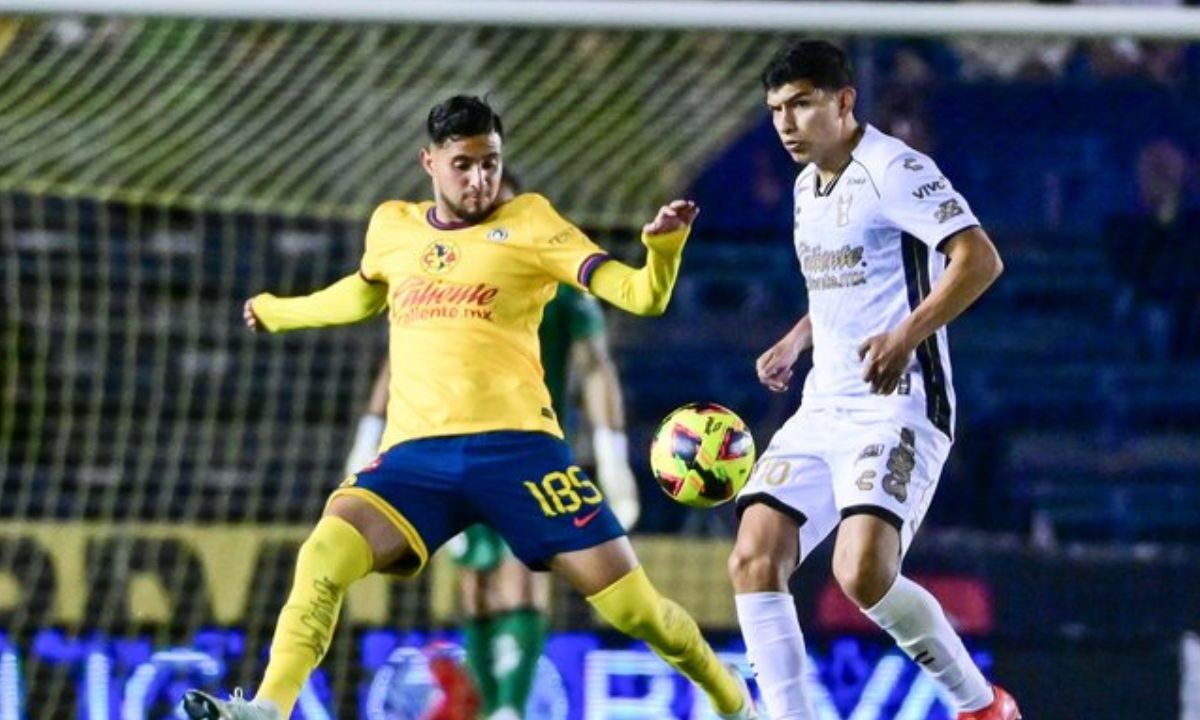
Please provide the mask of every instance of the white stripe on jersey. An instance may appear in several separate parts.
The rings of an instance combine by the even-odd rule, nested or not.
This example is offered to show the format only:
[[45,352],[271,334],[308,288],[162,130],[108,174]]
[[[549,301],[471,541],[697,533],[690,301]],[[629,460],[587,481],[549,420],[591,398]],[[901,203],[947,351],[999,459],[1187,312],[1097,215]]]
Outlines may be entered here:
[[869,337],[895,328],[927,294],[945,269],[945,256],[938,251],[942,242],[962,230],[979,224],[965,199],[955,190],[930,158],[868,125],[845,170],[827,187],[819,189],[814,165],[803,169],[795,184],[795,247],[808,290],[809,312],[813,327],[814,365],[804,385],[804,406],[888,407],[903,415],[924,417],[948,435],[952,434],[955,401],[945,327],[921,344],[897,392],[887,398],[871,394],[856,350]]

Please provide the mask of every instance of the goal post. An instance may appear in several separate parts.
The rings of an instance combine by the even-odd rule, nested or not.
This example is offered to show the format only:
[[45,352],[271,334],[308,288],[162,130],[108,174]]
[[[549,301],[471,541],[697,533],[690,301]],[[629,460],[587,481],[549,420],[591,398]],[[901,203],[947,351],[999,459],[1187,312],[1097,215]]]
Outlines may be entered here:
[[153,15],[241,19],[254,18],[475,25],[641,29],[779,31],[874,35],[939,36],[968,33],[1001,36],[1042,36],[1170,38],[1186,39],[1200,36],[1200,10],[1170,6],[1039,5],[1015,2],[990,3],[856,2],[775,2],[724,0],[463,0],[453,3],[419,0],[383,4],[366,0],[318,0],[301,4],[269,0],[248,3],[226,0],[7,0],[0,4],[0,11],[47,13],[75,13]]

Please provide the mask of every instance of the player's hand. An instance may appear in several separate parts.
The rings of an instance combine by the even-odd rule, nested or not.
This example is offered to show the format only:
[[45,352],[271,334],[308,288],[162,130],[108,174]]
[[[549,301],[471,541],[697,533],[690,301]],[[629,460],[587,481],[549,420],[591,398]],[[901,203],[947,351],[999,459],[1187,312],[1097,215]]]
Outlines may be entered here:
[[653,220],[643,226],[643,235],[648,236],[661,235],[687,229],[694,221],[699,212],[699,208],[694,202],[686,200],[675,200],[661,207]]
[[608,501],[610,507],[625,530],[631,530],[640,516],[640,502],[634,473],[626,460],[613,463],[600,462],[598,458],[597,467],[597,479]]
[[593,447],[596,463],[596,479],[611,508],[624,529],[630,530],[636,522],[640,514],[640,502],[636,480],[628,460],[628,441],[623,431],[599,426],[593,429]]
[[793,369],[801,352],[803,343],[790,332],[777,343],[757,358],[756,363],[756,370],[759,381],[771,391],[781,393],[787,391],[793,375]]
[[344,474],[348,476],[359,473],[380,455],[380,445],[386,425],[384,417],[368,413],[362,416],[358,422],[352,447],[346,459],[344,467]]
[[889,395],[895,391],[904,372],[909,366],[915,347],[902,332],[894,331],[874,335],[862,343],[858,349],[858,355],[864,364],[862,377],[864,381],[870,384],[872,393],[882,395]]
[[252,300],[248,300],[244,303],[242,316],[246,327],[253,332],[257,332],[263,329],[261,324],[254,312],[252,305]]

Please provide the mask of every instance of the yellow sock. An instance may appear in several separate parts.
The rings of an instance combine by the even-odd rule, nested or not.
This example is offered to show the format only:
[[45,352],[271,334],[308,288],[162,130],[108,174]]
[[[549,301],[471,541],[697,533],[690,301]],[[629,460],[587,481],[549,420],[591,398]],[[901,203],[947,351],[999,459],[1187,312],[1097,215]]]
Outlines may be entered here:
[[740,686],[720,662],[712,649],[702,636],[693,618],[681,607],[660,595],[650,582],[643,569],[639,567],[588,599],[600,615],[617,630],[644,641],[666,662],[690,679],[706,692],[719,713],[728,714],[739,711],[744,701]]
[[284,719],[289,717],[305,682],[320,662],[329,646],[343,598],[350,585],[370,572],[373,565],[373,553],[366,539],[349,523],[337,517],[327,516],[322,518],[300,549],[291,593],[278,619],[267,669],[256,698],[272,702]]

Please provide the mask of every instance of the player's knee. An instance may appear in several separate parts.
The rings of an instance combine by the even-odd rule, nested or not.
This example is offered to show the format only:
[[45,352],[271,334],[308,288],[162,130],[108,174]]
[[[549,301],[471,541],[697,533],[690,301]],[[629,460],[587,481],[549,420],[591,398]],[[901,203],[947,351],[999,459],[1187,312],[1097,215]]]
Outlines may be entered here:
[[621,632],[632,637],[643,640],[659,636],[663,624],[664,600],[639,568],[588,600],[609,625]]
[[791,563],[784,562],[767,551],[761,551],[738,544],[731,553],[727,562],[727,570],[735,592],[743,593],[750,592],[786,592]]
[[374,557],[370,545],[357,529],[339,518],[323,518],[300,546],[297,561],[297,578],[303,573],[343,590],[357,580],[371,571]]
[[604,618],[613,628],[626,635],[638,639],[644,640],[657,634],[660,623],[661,607],[661,598],[656,594],[652,601],[643,603],[622,605],[616,612],[611,613]]
[[311,568],[324,570],[332,565],[336,560],[339,550],[335,542],[324,534],[313,532],[300,546],[298,556],[298,563]]
[[898,570],[898,559],[887,557],[878,552],[845,550],[834,554],[833,574],[846,596],[862,608],[872,607],[881,600],[894,581]]
[[762,503],[751,503],[745,509],[735,545],[727,564],[727,570],[736,593],[758,592],[788,592],[788,578],[800,562],[798,526],[795,520],[770,505]]

